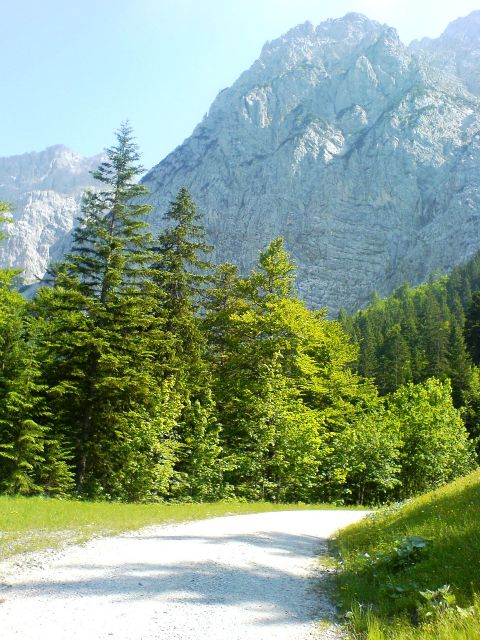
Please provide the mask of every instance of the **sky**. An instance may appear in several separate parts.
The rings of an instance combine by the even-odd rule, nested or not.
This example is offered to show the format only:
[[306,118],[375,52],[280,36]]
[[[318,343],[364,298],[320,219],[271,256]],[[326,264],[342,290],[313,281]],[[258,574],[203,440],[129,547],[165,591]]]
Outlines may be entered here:
[[1,17],[0,30],[0,157],[41,150],[55,144],[63,144],[83,155],[94,155],[114,142],[114,132],[122,121],[128,119],[134,130],[145,167],[150,168],[161,160],[187,137],[202,118],[219,91],[233,83],[258,57],[265,42],[276,38],[294,26],[308,20],[314,24],[355,11],[396,28],[405,43],[424,36],[438,37],[450,21],[480,8],[477,0],[269,0],[16,0],[0,0]]

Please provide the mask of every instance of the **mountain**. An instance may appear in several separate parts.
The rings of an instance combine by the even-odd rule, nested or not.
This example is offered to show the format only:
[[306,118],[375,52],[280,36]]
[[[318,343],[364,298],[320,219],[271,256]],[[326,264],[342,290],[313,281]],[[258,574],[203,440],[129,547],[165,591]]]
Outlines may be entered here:
[[[425,49],[404,46],[395,30],[358,14],[347,14],[344,18],[327,21],[316,27],[307,22],[264,46],[259,59],[231,87],[221,92],[191,136],[143,178],[159,217],[182,184],[188,187],[203,213],[218,260],[231,260],[247,270],[255,260],[259,249],[277,235],[282,235],[298,266],[300,295],[314,306],[327,306],[334,311],[343,305],[352,310],[366,303],[375,288],[384,295],[405,281],[421,283],[435,270],[445,271],[472,255],[480,245],[480,191],[479,160],[480,102],[457,74],[446,72],[431,61]],[[480,35],[476,14],[462,22],[464,32]],[[459,32],[454,23],[447,31]]]
[[[326,306],[333,312],[344,306],[351,311],[367,303],[373,290],[385,295],[405,281],[415,284],[425,281],[433,271],[443,272],[468,259],[480,246],[480,81],[480,11],[469,16],[452,22],[440,38],[403,45],[394,29],[355,13],[314,26],[308,22],[265,44],[257,61],[229,88],[222,90],[193,134],[148,173],[142,181],[152,191],[148,199],[154,206],[152,221],[155,229],[164,225],[162,217],[181,186],[187,186],[204,217],[217,260],[235,262],[245,271],[257,260],[258,251],[277,235],[282,235],[298,266],[298,293],[312,306]],[[87,172],[99,159],[84,159],[58,146],[43,152],[0,161],[0,197],[17,203],[18,226],[0,255],[0,263],[24,266],[27,279],[40,274],[50,258],[60,256],[73,222],[81,189],[92,184]]]
[[70,235],[80,208],[81,195],[85,189],[96,186],[89,172],[97,167],[102,156],[84,158],[60,144],[39,152],[33,152],[11,157],[0,158],[0,200],[12,203],[14,224],[7,226],[8,240],[0,244],[0,265],[21,268],[25,282],[30,283],[43,276],[49,263],[60,258],[70,243]]
[[467,89],[476,95],[480,95],[480,11],[474,11],[469,16],[457,19],[451,23],[440,37],[436,39],[425,38],[419,41],[412,42],[410,46],[413,51],[424,54],[429,63],[435,66],[443,72],[451,76],[461,79]]

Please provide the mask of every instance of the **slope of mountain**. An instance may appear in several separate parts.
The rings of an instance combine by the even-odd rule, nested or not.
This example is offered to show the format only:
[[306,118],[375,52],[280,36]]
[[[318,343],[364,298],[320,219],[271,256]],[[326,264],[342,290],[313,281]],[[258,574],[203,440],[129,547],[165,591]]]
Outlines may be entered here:
[[472,12],[468,17],[459,18],[451,23],[440,37],[436,39],[425,38],[411,43],[410,47],[412,51],[424,54],[429,63],[435,66],[445,73],[462,80],[468,90],[476,95],[480,95],[480,10]]
[[[405,281],[416,284],[425,280],[434,271],[445,271],[469,258],[480,246],[480,101],[476,94],[480,94],[480,11],[453,22],[439,39],[412,43],[407,49],[393,29],[354,13],[314,26],[307,22],[264,46],[259,58],[231,87],[222,91],[192,135],[145,176],[144,184],[150,188],[154,228],[163,226],[162,216],[181,186],[187,186],[204,216],[217,261],[233,261],[244,271],[253,265],[260,249],[276,236],[282,234],[298,266],[298,293],[311,305],[353,310],[365,304],[374,288],[384,295]],[[42,273],[49,259],[58,257],[68,240],[81,189],[92,184],[87,172],[99,159],[84,159],[56,146],[44,152],[0,160],[0,198],[16,203],[18,223],[7,245],[0,249],[0,263],[24,267],[27,281]]]
[[69,245],[71,232],[80,207],[81,194],[86,188],[93,187],[95,182],[89,174],[98,164],[101,157],[84,158],[61,145],[55,145],[41,152],[34,152],[6,158],[0,158],[0,199],[10,202],[13,206],[13,218],[14,224],[5,226],[8,236],[7,241],[0,244],[0,265],[21,268],[25,282],[30,283],[43,276],[49,262],[60,258]]
[[[395,30],[354,13],[324,23],[315,28],[307,22],[264,46],[260,57],[231,87],[221,92],[191,137],[148,173],[143,182],[152,190],[151,199],[159,216],[181,185],[187,186],[204,214],[217,259],[236,262],[245,270],[255,260],[258,250],[277,235],[282,234],[299,267],[299,294],[312,305],[354,309],[367,301],[373,288],[385,294],[406,280],[415,284],[424,280],[434,270],[446,270],[469,257],[480,245],[479,139],[480,123],[480,102],[457,77],[446,74],[401,43]],[[472,19],[472,32],[479,33],[475,14]]]

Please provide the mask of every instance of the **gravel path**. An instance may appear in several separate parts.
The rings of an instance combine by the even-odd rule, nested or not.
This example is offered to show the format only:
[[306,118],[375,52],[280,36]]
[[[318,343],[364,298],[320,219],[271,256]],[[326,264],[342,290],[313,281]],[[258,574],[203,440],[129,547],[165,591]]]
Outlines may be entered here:
[[328,537],[337,529],[359,519],[365,513],[358,511],[294,511],[224,517],[178,525],[154,527],[116,537],[97,539],[85,545],[70,547],[61,552],[36,557],[34,563],[0,566],[0,635],[2,640],[222,640],[305,640],[313,638],[332,639],[340,637],[335,625],[324,623],[319,626],[313,619],[331,621],[332,607],[317,585],[325,573],[316,566],[315,557]]

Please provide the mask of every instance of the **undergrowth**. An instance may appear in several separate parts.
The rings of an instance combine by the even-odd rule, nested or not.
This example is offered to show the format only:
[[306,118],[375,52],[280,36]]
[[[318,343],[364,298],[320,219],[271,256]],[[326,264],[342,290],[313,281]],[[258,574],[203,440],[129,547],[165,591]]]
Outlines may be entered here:
[[352,638],[356,640],[422,640],[426,638],[438,640],[469,640],[480,639],[480,533],[480,470],[468,476],[402,505],[393,505],[341,531],[331,545],[339,555],[338,592],[339,604],[345,615]]

